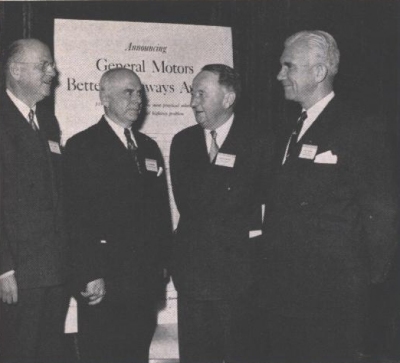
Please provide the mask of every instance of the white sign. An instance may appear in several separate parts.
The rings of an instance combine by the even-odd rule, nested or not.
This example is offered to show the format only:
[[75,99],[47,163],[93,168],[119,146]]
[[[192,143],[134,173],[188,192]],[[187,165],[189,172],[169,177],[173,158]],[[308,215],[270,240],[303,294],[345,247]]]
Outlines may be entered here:
[[[129,68],[136,72],[144,85],[148,101],[147,114],[141,131],[155,139],[160,147],[166,162],[168,181],[169,179],[169,151],[172,138],[178,131],[195,123],[194,115],[190,107],[190,96],[192,80],[205,64],[216,63],[233,65],[231,28],[223,27],[175,24],[145,23],[128,22],[55,19],[54,40],[54,53],[59,75],[59,84],[55,93],[55,111],[61,127],[63,144],[73,135],[98,122],[103,112],[98,93],[100,76],[109,69],[117,67]],[[173,221],[176,226],[178,216],[174,203],[172,202]]]

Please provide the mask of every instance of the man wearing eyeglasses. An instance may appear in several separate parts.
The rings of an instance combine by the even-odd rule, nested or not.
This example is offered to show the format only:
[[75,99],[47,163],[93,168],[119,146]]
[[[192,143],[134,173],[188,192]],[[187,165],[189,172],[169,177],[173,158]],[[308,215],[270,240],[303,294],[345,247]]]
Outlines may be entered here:
[[67,246],[62,210],[60,133],[55,115],[38,102],[50,95],[52,82],[56,74],[55,68],[49,48],[37,39],[22,39],[10,44],[5,60],[5,78],[6,88],[1,97],[0,122],[0,209],[0,314],[0,354],[2,363],[62,363],[66,361],[63,328],[69,300],[65,287],[67,272],[66,264]]

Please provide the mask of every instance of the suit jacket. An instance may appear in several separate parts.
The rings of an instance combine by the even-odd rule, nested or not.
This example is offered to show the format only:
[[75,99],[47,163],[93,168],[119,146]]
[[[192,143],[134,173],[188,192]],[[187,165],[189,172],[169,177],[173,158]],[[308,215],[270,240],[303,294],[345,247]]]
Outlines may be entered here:
[[[364,116],[334,97],[297,144],[296,152],[282,165],[281,164],[290,133],[286,134],[282,140],[279,156],[279,164],[272,192],[271,210],[267,212],[264,257],[264,270],[262,287],[262,299],[269,307],[287,315],[300,316],[313,316],[337,309],[344,311],[358,311],[367,299],[368,286],[373,281],[383,280],[389,268],[396,241],[396,220],[397,198],[392,177],[393,165],[385,138],[383,121]],[[317,147],[316,157],[304,158],[304,145],[312,145]],[[315,163],[325,151],[337,157],[336,163],[333,156],[327,163]]]
[[[68,140],[66,147],[66,177],[68,185],[69,217],[73,250],[75,280],[83,290],[87,283],[98,278],[104,278],[109,287],[116,285],[116,290],[124,288],[127,295],[140,298],[146,295],[154,295],[157,286],[162,286],[162,272],[168,258],[170,244],[171,224],[164,166],[161,153],[155,141],[140,132],[134,132],[138,147],[139,158],[144,173],[139,175],[135,171],[136,165],[128,151],[103,117],[98,123]],[[149,160],[157,163],[156,168],[164,170],[160,176],[156,170],[149,171],[146,166]],[[113,295],[106,285],[109,298]]]
[[36,113],[40,129],[40,135],[35,132],[5,92],[1,97],[0,118],[0,199],[1,212],[0,217],[0,274],[14,269],[19,288],[31,288],[56,285],[65,282],[67,271],[67,246],[62,202],[61,173],[61,155],[50,150],[48,141],[59,143],[59,128],[54,114],[45,109],[42,104],[37,105]]
[[257,238],[249,239],[249,231],[259,229],[261,224],[261,204],[265,202],[263,193],[269,181],[273,147],[271,135],[264,138],[249,130],[243,119],[235,116],[231,129],[219,152],[235,156],[234,167],[222,166],[210,163],[203,129],[198,125],[187,128],[175,135],[171,145],[170,164],[172,184],[176,203],[180,214],[180,218],[176,233],[172,271],[174,283],[179,293],[197,299],[229,299],[238,297],[250,291],[254,286],[255,258],[257,254]]

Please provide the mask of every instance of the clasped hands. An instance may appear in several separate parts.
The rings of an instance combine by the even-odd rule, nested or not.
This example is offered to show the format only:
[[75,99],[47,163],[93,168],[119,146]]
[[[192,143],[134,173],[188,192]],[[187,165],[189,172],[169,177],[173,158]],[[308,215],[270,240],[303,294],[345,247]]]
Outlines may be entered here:
[[103,299],[106,293],[104,278],[100,278],[87,283],[85,291],[81,292],[81,295],[88,300],[88,304],[91,305],[96,305],[100,303]]

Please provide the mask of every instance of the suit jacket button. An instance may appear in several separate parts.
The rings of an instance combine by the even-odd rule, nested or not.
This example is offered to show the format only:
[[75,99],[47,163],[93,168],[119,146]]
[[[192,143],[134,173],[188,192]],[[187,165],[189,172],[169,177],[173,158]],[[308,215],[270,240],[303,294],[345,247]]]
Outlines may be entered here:
[[308,205],[308,202],[304,201],[299,204],[303,207]]

